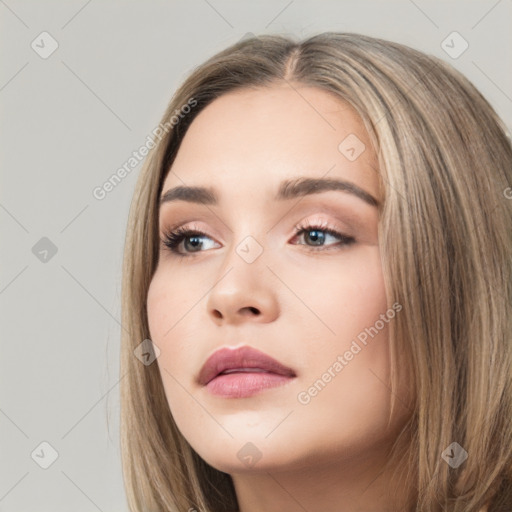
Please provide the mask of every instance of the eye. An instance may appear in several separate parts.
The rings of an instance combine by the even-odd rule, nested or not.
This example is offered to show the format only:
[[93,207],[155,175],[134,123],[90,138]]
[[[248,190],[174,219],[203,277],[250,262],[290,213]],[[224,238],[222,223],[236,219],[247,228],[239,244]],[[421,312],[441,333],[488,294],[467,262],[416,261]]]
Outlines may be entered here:
[[[180,256],[186,256],[187,252],[193,253],[200,252],[205,243],[201,241],[201,238],[205,237],[210,239],[206,233],[200,230],[180,227],[174,230],[166,232],[162,241],[165,247],[174,253]],[[185,253],[180,252],[179,247],[184,241]]]
[[[295,226],[296,231],[295,238],[304,238],[304,240],[308,240],[313,244],[309,247],[315,247],[311,250],[323,250],[324,247],[330,248],[332,246],[346,246],[355,243],[356,240],[352,237],[339,232],[333,227],[331,227],[325,223],[313,224],[307,223]],[[327,245],[325,243],[329,237],[340,240],[336,245],[336,243]],[[301,245],[308,245],[307,243],[305,244],[298,244]]]
[[[334,228],[326,224],[312,224],[307,223],[295,226],[295,233],[293,239],[301,238],[304,234],[304,240],[309,240],[312,244],[297,244],[309,246],[312,251],[324,250],[329,249],[333,246],[343,247],[357,242],[354,238],[339,232]],[[163,245],[173,253],[181,257],[191,256],[195,253],[204,252],[201,250],[208,246],[202,239],[212,240],[203,230],[180,227],[165,233],[162,241]],[[337,239],[339,243],[329,244],[324,244],[329,237]],[[182,243],[184,251],[179,250]]]

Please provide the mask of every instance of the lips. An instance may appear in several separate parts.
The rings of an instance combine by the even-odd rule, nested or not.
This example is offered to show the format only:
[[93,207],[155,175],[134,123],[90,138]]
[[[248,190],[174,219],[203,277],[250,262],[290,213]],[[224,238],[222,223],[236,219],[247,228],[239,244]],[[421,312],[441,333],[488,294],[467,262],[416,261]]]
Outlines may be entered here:
[[207,360],[201,369],[198,378],[198,382],[204,386],[221,374],[240,373],[247,373],[251,372],[258,373],[262,372],[290,377],[295,377],[296,375],[294,371],[266,354],[248,346],[236,349],[222,348],[213,353]]

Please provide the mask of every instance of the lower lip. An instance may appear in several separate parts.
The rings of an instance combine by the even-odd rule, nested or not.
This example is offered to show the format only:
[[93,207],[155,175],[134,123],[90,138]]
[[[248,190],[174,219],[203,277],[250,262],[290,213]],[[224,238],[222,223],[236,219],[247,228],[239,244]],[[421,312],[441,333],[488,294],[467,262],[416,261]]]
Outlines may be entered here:
[[273,373],[261,372],[239,372],[241,373],[222,374],[211,380],[206,386],[210,393],[228,398],[242,398],[249,397],[258,393],[265,389],[281,386],[291,381],[293,377],[289,377]]

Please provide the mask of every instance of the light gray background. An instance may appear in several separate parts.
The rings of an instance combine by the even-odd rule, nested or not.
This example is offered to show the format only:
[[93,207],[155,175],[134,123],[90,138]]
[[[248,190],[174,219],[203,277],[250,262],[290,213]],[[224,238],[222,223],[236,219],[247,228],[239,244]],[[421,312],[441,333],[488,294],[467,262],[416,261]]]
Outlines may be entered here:
[[[32,512],[61,511],[127,511],[121,475],[119,441],[119,364],[121,267],[124,232],[131,198],[140,164],[102,201],[93,198],[92,189],[101,185],[140,147],[157,124],[171,96],[185,75],[209,56],[243,37],[248,32],[294,34],[303,37],[327,30],[359,32],[400,42],[440,57],[457,67],[478,87],[510,127],[512,123],[512,1],[312,1],[289,0],[260,2],[209,0],[155,2],[76,0],[65,2],[0,0],[0,38],[1,164],[0,205],[1,240],[0,307],[1,314],[0,419],[1,446],[0,511]],[[50,33],[60,46],[45,60],[30,47],[44,30]],[[455,30],[470,44],[467,50],[455,60],[440,45]],[[57,247],[57,253],[42,263],[31,249],[45,236]],[[58,459],[46,470],[35,463],[51,456],[44,440],[58,452]]]

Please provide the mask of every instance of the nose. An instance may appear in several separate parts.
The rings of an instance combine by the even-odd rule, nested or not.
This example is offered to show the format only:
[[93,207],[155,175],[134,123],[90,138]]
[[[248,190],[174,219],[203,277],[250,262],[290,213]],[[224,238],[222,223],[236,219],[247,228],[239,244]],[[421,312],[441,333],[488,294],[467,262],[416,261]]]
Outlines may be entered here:
[[279,306],[275,292],[276,280],[272,272],[267,268],[264,253],[254,261],[249,263],[239,256],[235,246],[226,257],[223,265],[215,279],[215,283],[211,289],[207,302],[208,314],[216,325],[231,324],[239,324],[245,322],[267,323],[275,320],[279,313]]

